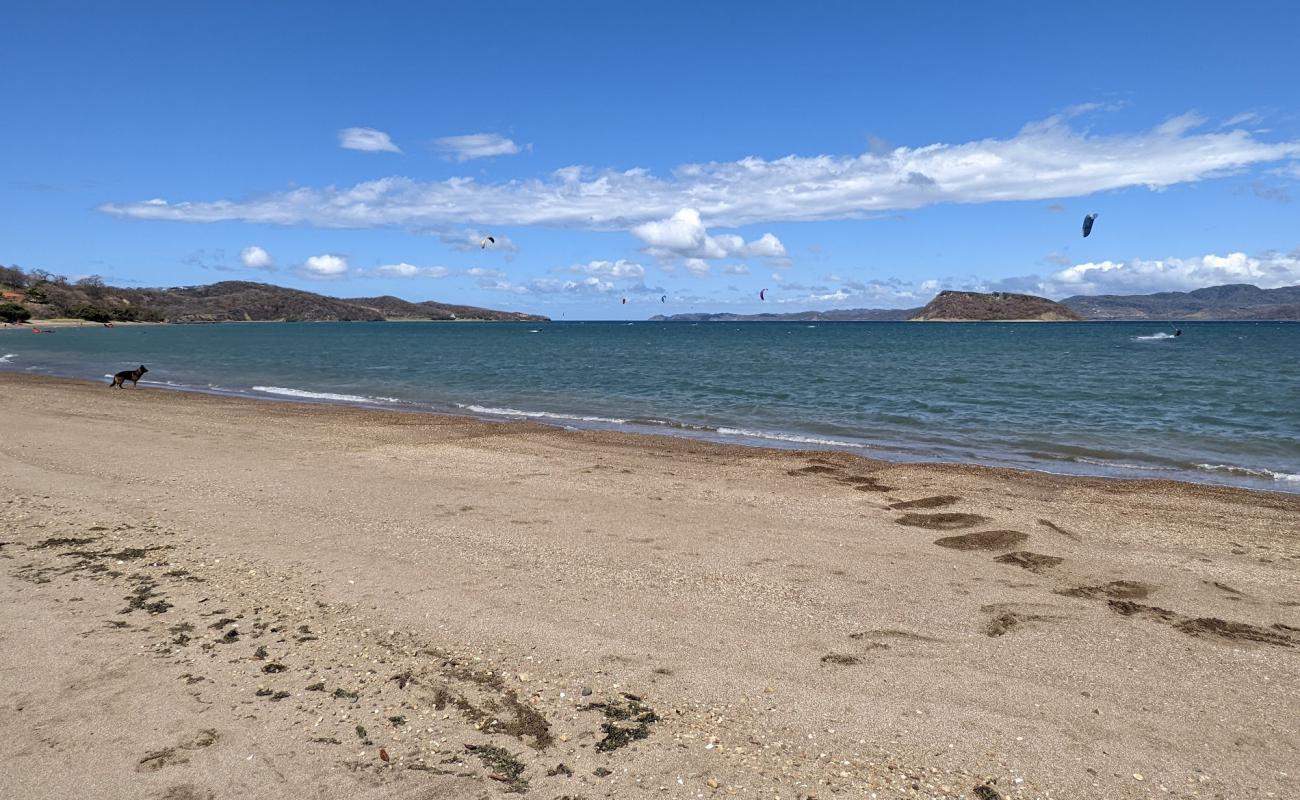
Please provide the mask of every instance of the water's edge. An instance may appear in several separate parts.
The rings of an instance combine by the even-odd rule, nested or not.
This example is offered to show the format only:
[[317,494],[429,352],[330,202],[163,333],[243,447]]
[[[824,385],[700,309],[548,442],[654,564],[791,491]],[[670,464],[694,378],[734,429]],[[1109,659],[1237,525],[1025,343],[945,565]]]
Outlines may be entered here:
[[[609,432],[638,437],[686,438],[728,446],[811,452],[842,452],[877,461],[938,466],[975,466],[1051,476],[1131,481],[1172,482],[1195,486],[1214,486],[1255,493],[1300,494],[1300,482],[1292,478],[1255,481],[1255,485],[1214,475],[1192,476],[1185,474],[1143,475],[1141,467],[1135,469],[1085,462],[1054,471],[1043,466],[999,463],[995,460],[942,460],[859,443],[841,442],[791,434],[770,433],[722,427],[714,428],[654,420],[617,419],[486,407],[470,404],[443,407],[395,398],[368,397],[264,386],[244,390],[210,386],[205,387],[142,379],[139,384],[154,389],[256,402],[335,406],[367,410],[443,416],[502,424],[529,422],[560,430]],[[62,381],[100,383],[94,376],[15,368],[13,364],[0,360],[0,374],[30,375]],[[1222,467],[1229,474],[1253,471]],[[1217,465],[1205,465],[1212,474]]]

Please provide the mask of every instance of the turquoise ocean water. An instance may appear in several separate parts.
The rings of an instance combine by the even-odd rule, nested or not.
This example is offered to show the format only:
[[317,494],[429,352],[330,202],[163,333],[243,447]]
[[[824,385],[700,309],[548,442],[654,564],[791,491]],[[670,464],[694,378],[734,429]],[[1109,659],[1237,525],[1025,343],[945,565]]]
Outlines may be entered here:
[[66,329],[47,335],[0,332],[0,369],[97,379],[144,362],[151,369],[144,384],[274,399],[315,400],[503,418],[528,418],[565,426],[691,436],[736,443],[846,450],[883,459],[975,462],[1067,473],[1169,478],[1300,492],[1300,323],[1179,323],[1185,335],[1174,339],[1161,323],[945,324],[887,323],[570,323],[279,323]]

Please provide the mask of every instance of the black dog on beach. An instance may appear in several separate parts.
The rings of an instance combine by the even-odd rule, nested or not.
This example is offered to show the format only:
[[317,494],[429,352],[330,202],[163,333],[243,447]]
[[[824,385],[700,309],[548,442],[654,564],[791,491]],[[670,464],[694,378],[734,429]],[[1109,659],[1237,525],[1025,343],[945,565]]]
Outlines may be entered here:
[[133,387],[138,387],[138,381],[148,370],[144,365],[140,365],[138,369],[118,372],[113,377],[110,388],[123,388],[126,380],[131,380],[133,383]]

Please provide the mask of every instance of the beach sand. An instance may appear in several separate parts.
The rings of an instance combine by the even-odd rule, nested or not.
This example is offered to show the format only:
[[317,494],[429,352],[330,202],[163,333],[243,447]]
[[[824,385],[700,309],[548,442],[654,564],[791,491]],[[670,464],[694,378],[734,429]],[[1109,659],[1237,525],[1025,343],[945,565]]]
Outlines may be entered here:
[[1086,479],[963,466],[885,464],[838,454],[767,450],[460,418],[225,398],[0,373],[0,796],[18,798],[479,798],[519,791],[535,798],[676,797],[1254,798],[1300,796],[1300,497],[1175,483]]

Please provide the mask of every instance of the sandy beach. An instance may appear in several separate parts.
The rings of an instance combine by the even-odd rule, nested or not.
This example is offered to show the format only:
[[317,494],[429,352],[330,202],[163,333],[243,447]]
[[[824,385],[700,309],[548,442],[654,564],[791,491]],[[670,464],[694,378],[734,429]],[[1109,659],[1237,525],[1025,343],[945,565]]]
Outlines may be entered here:
[[0,796],[19,798],[475,798],[517,793],[539,798],[667,797],[1300,798],[1300,496],[1174,483],[1071,478],[968,466],[886,464],[833,453],[778,451],[430,415],[238,399],[9,374],[0,375]]

